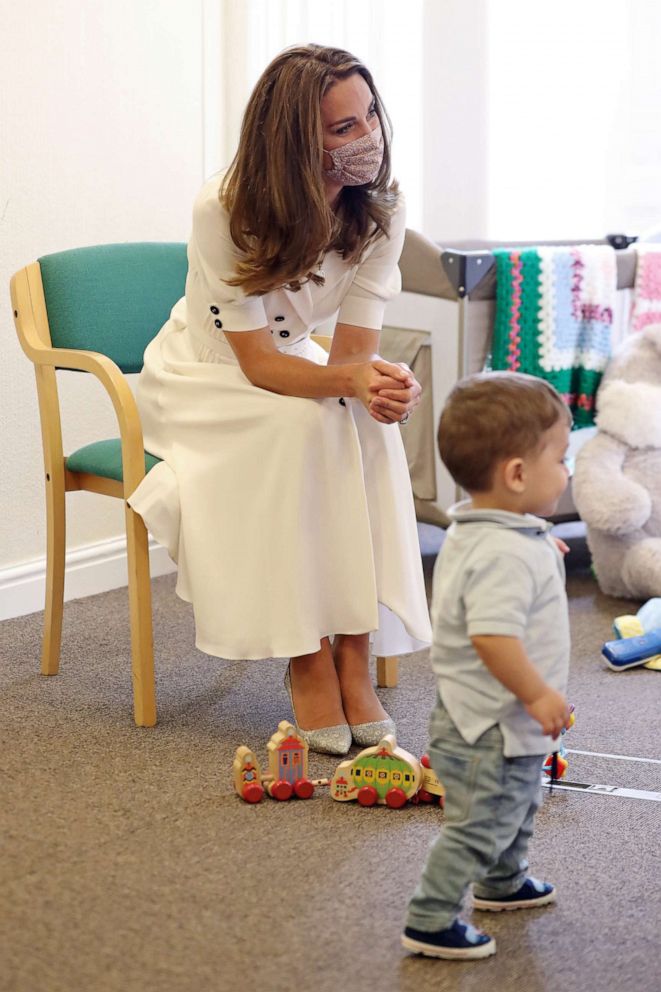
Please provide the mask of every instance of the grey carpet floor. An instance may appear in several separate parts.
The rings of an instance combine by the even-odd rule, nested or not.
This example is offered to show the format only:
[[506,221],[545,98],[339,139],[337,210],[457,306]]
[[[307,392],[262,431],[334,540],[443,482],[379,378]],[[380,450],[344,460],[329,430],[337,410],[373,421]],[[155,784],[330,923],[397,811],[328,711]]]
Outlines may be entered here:
[[[140,730],[132,725],[126,597],[123,589],[66,604],[61,676],[45,679],[37,673],[42,620],[40,614],[0,623],[0,838],[0,989],[4,992],[128,992],[135,990],[282,992],[378,992],[510,990],[569,992],[657,992],[661,988],[660,803],[558,791],[545,796],[530,853],[534,873],[558,883],[558,904],[538,911],[473,915],[498,940],[498,954],[482,963],[441,962],[407,956],[399,946],[402,918],[429,845],[443,820],[437,807],[369,808],[333,803],[321,789],[308,802],[245,804],[233,793],[229,771],[236,745],[247,742],[264,759],[269,736],[290,712],[282,680],[285,662],[229,663],[209,658],[194,649],[191,612],[175,595],[172,575],[154,581],[154,619],[159,705],[159,726]],[[639,669],[613,674],[601,664],[599,652],[614,616],[638,607],[602,596],[588,573],[578,570],[568,579],[573,641],[570,693],[578,720],[566,740],[571,749],[658,759],[660,673]],[[401,660],[399,687],[382,691],[383,702],[397,720],[399,741],[415,754],[423,752],[434,687],[425,651]],[[623,761],[591,755],[570,755],[570,780],[661,791],[661,764]],[[311,774],[330,775],[335,764],[332,758],[311,756]]]

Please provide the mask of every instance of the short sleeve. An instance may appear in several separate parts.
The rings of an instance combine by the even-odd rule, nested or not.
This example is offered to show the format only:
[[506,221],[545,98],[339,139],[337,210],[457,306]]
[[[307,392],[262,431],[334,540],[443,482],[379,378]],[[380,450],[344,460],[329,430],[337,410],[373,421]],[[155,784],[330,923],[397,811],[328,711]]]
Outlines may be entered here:
[[239,287],[229,285],[227,281],[236,275],[236,263],[242,256],[231,237],[229,227],[229,216],[219,199],[219,182],[217,178],[203,187],[194,204],[192,233],[189,245],[189,269],[193,280],[191,290],[204,296],[201,302],[205,311],[211,310],[222,324],[223,331],[243,331],[260,329],[268,325],[262,296],[246,296]]
[[467,572],[463,596],[468,637],[484,635],[523,637],[525,632],[531,607],[535,596],[535,581],[533,573],[525,561],[513,555],[496,555],[474,563]]
[[381,330],[386,303],[401,291],[401,276],[397,265],[402,251],[406,227],[406,211],[404,197],[400,194],[397,205],[392,217],[389,236],[380,235],[370,247],[356,269],[353,279],[340,307],[338,318],[339,323]]

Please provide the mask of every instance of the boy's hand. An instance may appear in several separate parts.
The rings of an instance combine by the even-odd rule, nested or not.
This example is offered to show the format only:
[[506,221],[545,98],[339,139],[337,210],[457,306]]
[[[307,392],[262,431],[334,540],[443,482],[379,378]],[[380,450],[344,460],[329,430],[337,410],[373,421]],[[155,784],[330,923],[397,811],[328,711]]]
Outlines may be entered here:
[[540,723],[543,733],[557,739],[563,729],[567,726],[570,719],[570,709],[566,699],[562,694],[549,687],[533,702],[525,706],[527,712]]

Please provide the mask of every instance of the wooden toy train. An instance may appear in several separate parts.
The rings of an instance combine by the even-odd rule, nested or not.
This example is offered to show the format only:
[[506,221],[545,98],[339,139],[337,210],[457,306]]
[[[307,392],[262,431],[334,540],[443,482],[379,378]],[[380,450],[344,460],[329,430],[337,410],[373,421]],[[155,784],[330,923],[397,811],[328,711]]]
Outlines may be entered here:
[[[308,774],[308,745],[289,721],[283,720],[267,744],[269,771],[262,775],[257,755],[244,744],[237,748],[233,764],[233,780],[236,793],[247,803],[258,803],[267,794],[280,802],[294,798],[309,799],[317,786],[328,786],[332,798],[339,802],[357,801],[362,806],[384,805],[396,809],[410,803],[437,803],[444,807],[444,788],[431,767],[427,754],[419,759],[398,746],[394,735],[385,735],[377,745],[362,750],[354,757],[340,762],[331,778],[309,779]],[[567,769],[566,751],[561,738],[559,749],[545,759],[543,770],[553,780],[562,779]],[[572,705],[568,730],[574,723],[574,707]]]
[[444,788],[431,768],[426,754],[420,760],[397,745],[395,735],[386,735],[377,745],[362,750],[355,757],[339,763],[332,778],[312,779],[308,778],[308,746],[289,721],[281,721],[276,732],[268,742],[269,772],[263,776],[256,754],[244,744],[237,749],[233,765],[233,782],[237,794],[248,803],[258,803],[266,793],[277,800],[284,801],[294,797],[305,799],[312,797],[316,786],[330,786],[330,796],[338,802],[356,801],[363,806],[383,805],[397,809],[409,802],[416,804],[437,802],[442,808],[444,800]]

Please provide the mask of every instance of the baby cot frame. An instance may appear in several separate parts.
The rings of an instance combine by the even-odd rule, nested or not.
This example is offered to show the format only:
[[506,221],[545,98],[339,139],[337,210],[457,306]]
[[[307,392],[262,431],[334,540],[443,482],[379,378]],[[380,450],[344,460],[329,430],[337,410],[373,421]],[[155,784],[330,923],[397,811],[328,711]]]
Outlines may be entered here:
[[[458,379],[483,368],[490,349],[495,307],[495,258],[492,249],[503,246],[495,242],[462,242],[445,249],[419,233],[408,230],[400,263],[403,292],[387,306],[382,342],[383,356],[395,361],[397,355],[416,353],[412,367],[431,396],[425,411],[418,410],[402,433],[409,460],[418,520],[444,526],[447,522],[445,510],[461,495],[439,458],[435,435],[445,397]],[[635,238],[620,234],[608,236],[604,241],[525,242],[510,243],[512,247],[558,244],[609,243],[617,250],[617,289],[613,333],[614,345],[626,335],[636,266]],[[566,520],[577,518],[569,486],[561,501],[555,519]],[[585,429],[572,432],[571,453],[575,453],[594,430]]]

